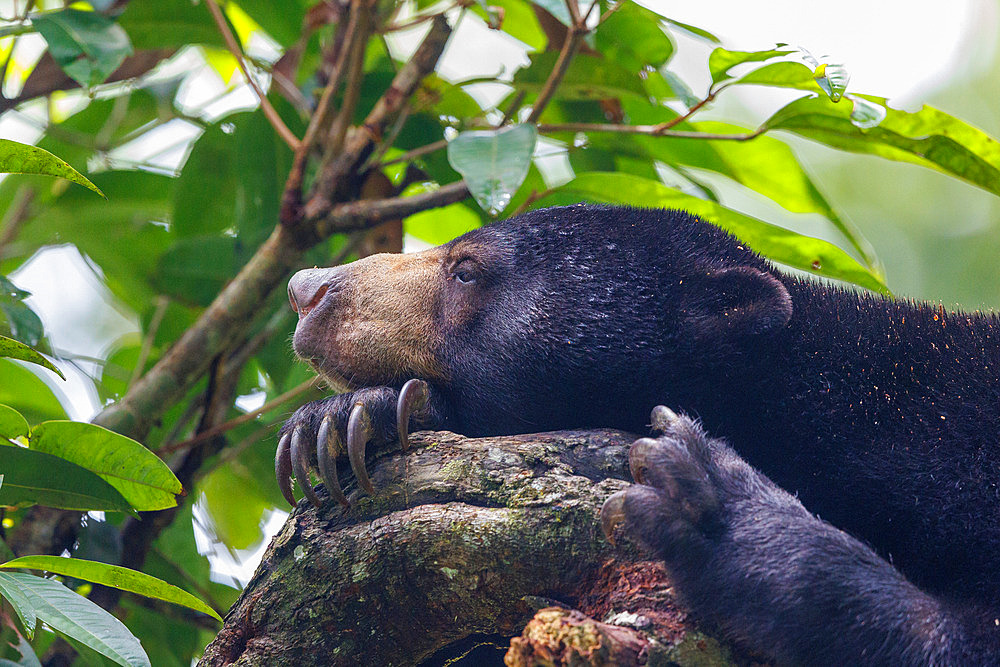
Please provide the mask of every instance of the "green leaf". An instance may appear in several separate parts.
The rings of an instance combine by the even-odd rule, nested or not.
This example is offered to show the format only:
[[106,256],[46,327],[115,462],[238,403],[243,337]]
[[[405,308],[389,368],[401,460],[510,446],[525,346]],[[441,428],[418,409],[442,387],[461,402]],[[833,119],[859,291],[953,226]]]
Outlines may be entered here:
[[0,172],[6,173],[39,174],[53,176],[66,179],[90,189],[103,197],[103,192],[66,162],[41,148],[5,139],[0,139]]
[[474,198],[486,210],[495,216],[504,209],[527,175],[537,137],[537,130],[533,125],[522,124],[505,127],[497,130],[466,132],[461,133],[448,144],[447,154],[450,164],[463,175]]
[[630,0],[621,0],[620,6],[598,27],[595,39],[597,50],[601,52],[606,60],[616,62],[630,70],[638,71],[646,66],[661,67],[669,60],[674,51],[674,46],[655,13],[638,5]]
[[787,130],[836,148],[853,152],[877,155],[887,159],[915,163],[956,176],[1000,196],[1000,143],[980,130],[939,110],[926,106],[914,113],[889,108],[883,98],[851,94],[852,99],[860,99],[883,108],[886,114],[881,123],[869,129],[858,127],[857,122],[867,123],[864,117],[851,120],[856,108],[851,104],[835,103],[826,97],[803,98],[786,105],[765,122],[764,128]]
[[37,622],[37,618],[34,608],[29,599],[22,591],[18,582],[5,573],[0,573],[0,595],[10,603],[21,622],[23,628],[28,637],[32,638]]
[[714,49],[709,58],[709,68],[713,83],[718,83],[730,77],[729,70],[740,64],[752,62],[761,62],[795,52],[791,50],[770,50],[753,52],[741,51],[732,51],[719,47]]
[[56,455],[85,467],[96,473],[119,491],[134,508],[141,511],[165,509],[177,505],[176,495],[182,493],[182,486],[170,469],[160,458],[134,440],[93,424],[65,421],[50,421],[39,424],[32,429],[30,437],[30,449]]
[[224,47],[224,42],[208,11],[201,3],[193,3],[189,0],[156,0],[152,2],[130,2],[117,22],[128,34],[136,49],[142,50],[184,46],[190,44],[203,44]]
[[0,568],[5,569],[21,568],[46,571],[56,574],[73,577],[183,606],[204,613],[222,621],[217,612],[196,597],[177,587],[144,573],[127,568],[94,561],[54,556],[39,555],[22,557],[0,564]]
[[[548,43],[548,39],[530,3],[523,0],[491,0],[485,5],[503,10],[503,20],[500,27],[506,33],[522,42],[534,51],[544,51]],[[486,8],[478,3],[468,8],[489,24],[491,19]]]
[[50,54],[65,72],[84,88],[92,87],[105,81],[133,51],[127,33],[112,20],[97,12],[64,9],[32,16],[32,23],[48,44]]
[[12,445],[0,445],[0,467],[4,472],[4,481],[0,491],[0,505],[23,506],[37,504],[64,509],[84,511],[95,510],[133,512],[127,501],[117,490],[91,471],[57,456]]
[[[555,94],[556,98],[567,100],[599,100],[627,95],[634,95],[646,100],[646,90],[638,72],[633,72],[614,62],[594,56],[578,54],[571,62]],[[516,89],[527,91],[529,101],[542,89],[555,64],[558,54],[554,52],[531,54],[531,64],[526,68],[520,69],[514,77],[513,83]]]
[[696,26],[678,21],[668,17],[664,17],[667,23],[674,27],[679,29],[705,41],[717,44],[721,43],[720,39],[712,33]]
[[[590,172],[578,175],[574,180],[552,191],[561,196],[560,202],[581,198],[600,202],[619,203],[645,207],[682,209],[720,226],[748,244],[755,250],[779,262],[815,274],[850,282],[881,292],[887,291],[884,284],[870,271],[840,249],[825,241],[801,235],[705,200],[673,190],[656,181],[619,173]],[[544,198],[538,202],[539,206],[554,203]]]
[[8,406],[0,404],[0,438],[13,439],[23,436],[27,436],[29,430],[28,423],[20,413]]
[[224,544],[231,549],[247,549],[262,540],[261,525],[265,512],[272,507],[268,499],[255,492],[255,485],[244,478],[247,473],[245,469],[237,469],[233,466],[220,466],[205,477],[199,485],[199,489],[204,495],[205,505],[211,520],[208,530]]
[[811,92],[820,92],[821,88],[818,84],[813,70],[801,62],[784,61],[765,65],[749,72],[731,83],[736,84],[761,85],[799,89]]
[[50,419],[66,419],[66,413],[55,394],[55,390],[49,386],[33,372],[21,364],[0,358],[0,403],[13,407],[25,416],[29,423]]
[[75,593],[56,581],[21,573],[0,573],[7,586],[16,586],[33,607],[38,619],[60,632],[120,664],[132,667],[148,667],[150,663],[139,642],[119,620],[86,598]]
[[63,373],[42,355],[30,347],[13,339],[2,336],[0,336],[0,357],[4,357],[17,359],[40,365],[54,372],[61,378],[65,380]]
[[407,217],[403,222],[404,232],[432,245],[441,245],[465,233],[481,226],[482,222],[478,214],[463,204],[460,203],[418,213]]
[[155,283],[162,292],[175,297],[185,303],[207,306],[223,287],[240,270],[244,260],[237,239],[224,236],[196,236],[178,240],[161,258],[154,275]]

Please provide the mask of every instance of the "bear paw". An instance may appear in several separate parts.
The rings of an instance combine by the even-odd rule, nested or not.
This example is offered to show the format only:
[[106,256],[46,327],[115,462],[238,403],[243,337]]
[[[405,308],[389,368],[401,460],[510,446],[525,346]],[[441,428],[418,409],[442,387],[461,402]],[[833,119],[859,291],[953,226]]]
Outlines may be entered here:
[[614,532],[617,525],[624,524],[626,532],[647,549],[658,554],[668,562],[697,560],[706,556],[711,549],[711,541],[723,526],[728,490],[734,486],[726,481],[731,472],[726,464],[728,448],[722,442],[710,439],[696,422],[687,416],[679,415],[659,405],[652,413],[653,430],[662,434],[658,437],[638,439],[629,451],[630,468],[636,484],[611,496],[601,509],[602,528],[610,541],[614,542]]
[[365,466],[366,447],[369,442],[384,444],[397,440],[404,451],[409,448],[409,428],[411,417],[418,421],[427,410],[430,391],[426,381],[412,378],[399,390],[389,387],[374,387],[362,389],[303,405],[282,427],[275,458],[275,474],[284,498],[294,507],[295,502],[291,487],[291,479],[293,475],[306,497],[318,508],[322,503],[313,489],[309,475],[314,463],[331,496],[345,506],[350,506],[337,477],[336,458],[345,452],[360,486],[371,495],[375,492]]

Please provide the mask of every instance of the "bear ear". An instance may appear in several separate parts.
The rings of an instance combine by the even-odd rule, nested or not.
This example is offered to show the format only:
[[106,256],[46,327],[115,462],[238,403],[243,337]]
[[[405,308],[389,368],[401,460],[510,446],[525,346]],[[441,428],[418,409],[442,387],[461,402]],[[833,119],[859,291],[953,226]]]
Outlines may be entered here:
[[721,334],[754,336],[772,334],[786,326],[792,316],[792,301],[786,286],[772,274],[750,266],[740,266],[720,269],[709,269],[693,278],[685,281],[683,293],[683,314],[688,325],[694,327],[694,333],[713,337]]

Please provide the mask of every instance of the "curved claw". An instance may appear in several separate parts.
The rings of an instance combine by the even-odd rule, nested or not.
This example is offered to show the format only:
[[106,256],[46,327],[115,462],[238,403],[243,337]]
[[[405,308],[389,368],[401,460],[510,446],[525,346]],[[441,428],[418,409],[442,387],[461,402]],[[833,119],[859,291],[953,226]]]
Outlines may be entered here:
[[322,421],[318,431],[317,440],[317,457],[319,473],[325,484],[328,491],[332,497],[345,507],[349,507],[350,503],[344,494],[338,478],[335,462],[335,458],[339,445],[337,428],[331,428],[333,419],[328,415]]
[[615,545],[614,532],[617,526],[626,522],[626,517],[624,504],[626,491],[622,490],[614,494],[607,499],[600,510],[601,525],[604,535],[612,545]]
[[278,484],[283,496],[290,505],[294,508],[296,504],[291,487],[291,464],[289,450],[290,433],[285,433],[279,440],[275,456],[275,472]]
[[365,450],[367,442],[372,433],[372,423],[367,411],[362,403],[357,403],[352,410],[348,423],[347,447],[350,464],[361,487],[370,494],[374,494],[375,490],[367,473],[365,465]]
[[421,412],[426,407],[429,396],[429,388],[425,381],[418,379],[411,379],[405,383],[400,391],[397,406],[397,430],[400,444],[403,451],[409,450],[409,422],[411,414]]
[[292,466],[296,480],[304,494],[315,507],[319,508],[323,505],[315,492],[309,474],[309,463],[305,447],[303,445],[302,440],[301,429],[297,428],[292,431],[290,450]]
[[654,407],[651,413],[651,424],[652,430],[661,433],[666,433],[672,425],[679,417],[675,412],[663,405],[659,405]]
[[639,484],[647,484],[645,473],[647,467],[649,454],[657,445],[656,440],[649,438],[641,438],[634,442],[629,451],[629,459],[630,471],[635,482]]

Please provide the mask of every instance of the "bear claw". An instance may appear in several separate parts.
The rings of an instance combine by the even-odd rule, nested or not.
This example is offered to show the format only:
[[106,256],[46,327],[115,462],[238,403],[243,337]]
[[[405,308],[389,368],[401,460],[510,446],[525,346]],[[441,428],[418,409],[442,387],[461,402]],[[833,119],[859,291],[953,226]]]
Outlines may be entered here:
[[309,473],[310,464],[306,447],[302,441],[303,439],[302,429],[298,427],[292,430],[290,449],[291,466],[297,482],[305,495],[314,506],[320,507],[321,503],[313,488]]
[[401,449],[406,452],[409,448],[409,421],[412,413],[420,413],[426,408],[429,396],[429,388],[425,381],[417,379],[411,379],[405,383],[400,391],[397,406],[397,430]]
[[616,527],[626,522],[626,514],[624,505],[625,501],[626,491],[624,490],[615,493],[604,502],[600,511],[600,515],[602,531],[607,539],[612,545],[616,545],[614,534]]
[[291,462],[289,452],[289,445],[290,435],[287,433],[282,435],[279,441],[275,456],[275,473],[282,495],[291,506],[295,507],[295,502],[291,487]]
[[338,479],[335,461],[336,456],[340,448],[340,438],[336,428],[330,428],[333,421],[331,415],[326,415],[321,422],[317,436],[317,459],[320,476],[323,480],[330,495],[342,505],[348,508],[350,504],[343,491]]
[[372,424],[371,419],[363,403],[356,403],[351,412],[348,423],[347,447],[350,464],[361,487],[370,494],[376,493],[367,472],[365,465],[365,452],[367,443],[372,435]]

